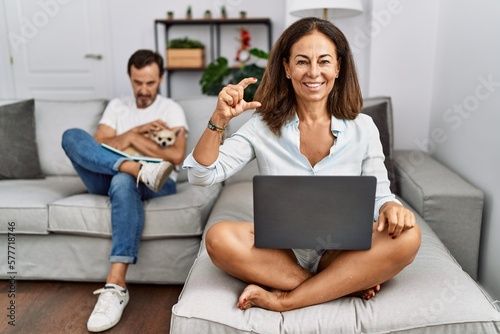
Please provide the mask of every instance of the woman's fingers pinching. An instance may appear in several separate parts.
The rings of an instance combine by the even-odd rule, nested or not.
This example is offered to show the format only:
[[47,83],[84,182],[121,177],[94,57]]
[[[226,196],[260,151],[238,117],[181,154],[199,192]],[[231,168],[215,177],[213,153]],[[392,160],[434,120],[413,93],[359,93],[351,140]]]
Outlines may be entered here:
[[231,96],[232,100],[231,99],[232,104],[227,103],[234,107],[244,98],[244,91],[250,84],[254,84],[259,80],[255,78],[243,78],[238,84],[234,85],[229,85],[225,88],[227,88],[226,93]]
[[231,118],[237,116],[241,113],[247,110],[254,109],[260,107],[260,103],[256,101],[248,102],[244,101],[244,91],[249,85],[257,82],[257,78],[246,78],[235,84],[229,84],[220,91],[219,96],[219,101],[217,109],[222,117],[227,118]]
[[259,79],[251,77],[249,78],[245,78],[240,81],[237,85],[241,86],[244,90],[245,89],[251,84],[255,84],[258,80]]

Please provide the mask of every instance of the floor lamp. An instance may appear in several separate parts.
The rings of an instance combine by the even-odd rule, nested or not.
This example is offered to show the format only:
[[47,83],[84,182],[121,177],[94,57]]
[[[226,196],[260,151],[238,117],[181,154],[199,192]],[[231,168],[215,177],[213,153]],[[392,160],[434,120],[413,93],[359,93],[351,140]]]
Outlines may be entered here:
[[291,15],[301,17],[307,17],[309,16],[320,17],[326,20],[332,20],[335,18],[348,17],[358,15],[362,13],[363,9],[361,0],[288,0],[287,2],[289,11]]

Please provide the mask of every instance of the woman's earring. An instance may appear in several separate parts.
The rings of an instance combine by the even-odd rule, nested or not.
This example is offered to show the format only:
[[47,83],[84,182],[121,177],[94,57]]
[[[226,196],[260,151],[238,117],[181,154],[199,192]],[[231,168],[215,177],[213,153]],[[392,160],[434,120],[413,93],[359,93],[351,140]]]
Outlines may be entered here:
[[285,78],[290,79],[290,76],[288,75],[285,76],[287,77]]

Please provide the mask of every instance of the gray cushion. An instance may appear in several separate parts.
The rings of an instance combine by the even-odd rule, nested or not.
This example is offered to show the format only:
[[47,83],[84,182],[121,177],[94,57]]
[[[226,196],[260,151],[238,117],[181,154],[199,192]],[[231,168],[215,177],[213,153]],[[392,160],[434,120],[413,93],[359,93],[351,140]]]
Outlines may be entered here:
[[61,146],[61,140],[63,132],[69,128],[78,127],[92,134],[96,131],[99,121],[108,101],[102,100],[68,101],[36,100],[35,109],[38,148],[40,157],[40,162],[42,170],[46,175],[77,175]]
[[[145,224],[142,239],[154,239],[168,237],[200,236],[203,231],[209,212],[221,189],[221,185],[217,184],[210,187],[204,187],[194,186],[184,182],[177,185],[178,194],[151,199],[144,202],[145,216]],[[49,205],[49,231],[57,233],[88,235],[110,238],[111,234],[111,205],[108,196],[102,196],[85,193],[65,198],[54,202]]]
[[428,155],[420,151],[395,151],[395,164],[398,180],[400,194],[424,219],[452,253],[466,271],[476,280],[477,275],[479,256],[479,248],[481,237],[481,224],[483,213],[484,195],[482,191],[469,183],[461,177]]
[[[19,274],[19,279],[28,280],[53,280],[62,281],[66,280],[84,282],[95,281],[101,284],[105,281],[109,271],[109,257],[112,241],[107,239],[85,236],[52,233],[44,236],[20,234],[16,235],[16,252],[19,260],[16,264],[16,269]],[[196,237],[184,237],[141,241],[137,264],[129,267],[127,274],[127,283],[183,284],[196,257],[199,248],[200,236]],[[7,250],[0,255],[0,279],[9,279],[8,272],[13,271],[8,268],[7,257]],[[29,333],[47,333],[47,331],[36,329]],[[69,330],[60,333],[78,333],[78,331]],[[155,308],[159,305],[150,305]]]
[[391,138],[391,132],[389,131],[388,118],[389,109],[388,108],[388,101],[383,102],[370,106],[366,106],[362,109],[362,113],[369,115],[373,120],[379,131],[380,139],[382,144],[383,150],[385,157],[384,163],[388,173],[388,177],[390,182],[390,188],[392,193],[397,193],[397,186],[395,173],[392,153]]
[[[28,180],[4,180],[0,181],[0,214],[1,220],[5,222],[12,221],[16,223],[16,234],[48,234],[48,203],[79,193],[86,192],[85,187],[79,177],[73,176],[49,176],[44,179]],[[7,233],[7,224],[0,224],[0,233]]]
[[[190,97],[175,99],[176,102],[180,104],[184,111],[188,125],[190,129],[190,134],[188,134],[186,146],[186,153],[189,154],[194,148],[204,130],[206,129],[209,118],[211,117],[216,106],[217,100],[217,96],[199,96],[197,97]],[[179,174],[177,181],[179,182],[187,181],[187,174],[186,170],[182,169]]]
[[38,150],[36,142],[34,104],[34,99],[0,106],[0,155],[2,159],[0,166],[0,179],[39,179],[44,177],[40,166]]

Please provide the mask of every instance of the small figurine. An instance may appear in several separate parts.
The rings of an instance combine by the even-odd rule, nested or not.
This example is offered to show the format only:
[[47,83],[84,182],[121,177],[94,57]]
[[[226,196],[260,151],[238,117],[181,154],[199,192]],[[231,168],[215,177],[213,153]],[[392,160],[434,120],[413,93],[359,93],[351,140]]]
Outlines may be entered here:
[[243,63],[249,60],[250,55],[248,51],[250,48],[250,44],[251,36],[248,30],[244,28],[241,28],[240,31],[240,47],[237,52],[235,59],[237,61]]

